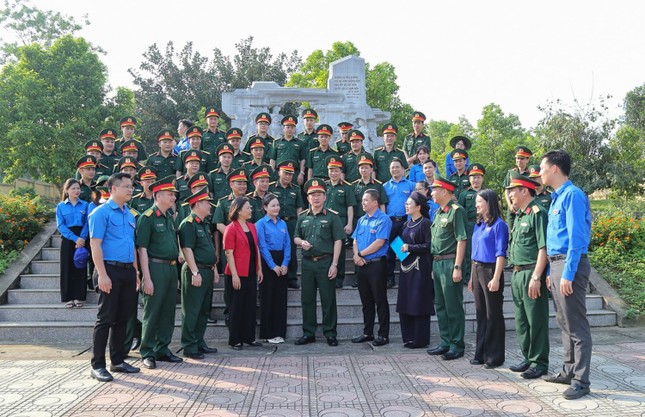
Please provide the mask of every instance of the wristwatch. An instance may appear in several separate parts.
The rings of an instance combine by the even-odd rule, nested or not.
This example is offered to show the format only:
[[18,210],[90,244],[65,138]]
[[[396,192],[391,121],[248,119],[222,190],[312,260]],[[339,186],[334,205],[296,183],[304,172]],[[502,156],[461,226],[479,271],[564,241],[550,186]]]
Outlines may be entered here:
[[199,271],[193,271],[192,274],[192,276],[196,276],[199,275]]
[[456,264],[456,266],[455,264],[454,267],[453,266],[454,270],[461,270],[461,266]]
[[534,275],[532,275],[531,278],[532,281],[540,281],[540,276]]
[[361,251],[358,251],[357,255],[362,258],[363,256],[361,253]]

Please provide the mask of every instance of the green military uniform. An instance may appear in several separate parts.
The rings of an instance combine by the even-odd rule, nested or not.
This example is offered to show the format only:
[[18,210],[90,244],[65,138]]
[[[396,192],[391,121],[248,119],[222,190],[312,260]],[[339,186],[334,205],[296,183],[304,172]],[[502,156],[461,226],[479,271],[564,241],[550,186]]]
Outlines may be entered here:
[[[305,131],[301,132],[296,137],[304,143],[305,143],[308,151],[313,149],[319,147],[319,144],[317,131],[315,128],[309,134]],[[310,108],[304,109],[302,115],[303,119],[311,118],[315,120],[318,116],[316,111]]]
[[114,167],[120,158],[120,156],[115,152],[113,152],[109,155],[104,154],[106,153],[102,153],[100,161],[102,165],[106,166],[107,168],[106,172],[111,172],[108,174],[103,174],[106,175],[110,175],[115,172],[114,171]]
[[[113,167],[117,162],[120,157],[117,150],[115,144],[114,150],[108,155],[103,152],[100,159],[101,163],[107,167],[113,170]],[[99,134],[99,140],[116,140],[116,131],[113,129],[103,129]],[[112,172],[107,175],[111,175]]]
[[298,162],[295,166],[294,179],[299,174],[300,166],[300,161],[307,159],[307,148],[303,142],[295,138],[287,141],[284,137],[274,141],[273,147],[271,150],[271,159],[276,161],[276,166],[285,161],[291,160]]
[[386,205],[389,203],[389,199],[385,191],[381,182],[377,180],[370,180],[369,182],[365,183],[362,179],[358,179],[352,183],[352,187],[357,204],[355,212],[355,224],[357,219],[365,215],[362,205],[361,201],[365,191],[368,189],[372,189],[378,191],[380,195],[379,201],[379,205]]
[[[328,339],[337,337],[337,316],[335,286],[334,281],[329,279],[328,273],[333,261],[334,244],[345,237],[342,222],[335,211],[323,208],[319,213],[315,214],[309,209],[302,212],[298,218],[294,238],[299,238],[308,242],[312,245],[311,249],[302,251],[302,290],[301,295],[304,336],[311,338],[315,337],[317,324],[316,315],[316,290],[319,289],[323,321],[323,333]],[[308,194],[315,192],[324,192],[325,188],[324,183],[318,179],[310,179],[305,186]]]
[[[199,152],[199,157],[200,166],[199,171],[204,172],[209,172],[214,169],[215,169],[216,165],[211,154],[206,151],[202,151],[191,149],[186,150],[182,150],[179,155],[176,159],[175,166],[175,170],[181,173],[182,175],[186,173],[186,169],[185,167],[186,161],[186,157],[193,151]],[[187,133],[189,138],[199,135],[190,132],[194,129],[197,130],[197,129],[202,130],[197,127],[193,127]]]
[[[508,171],[504,180],[503,185],[504,188],[508,187],[511,181],[511,173],[514,172],[527,176],[530,174],[528,168],[524,171],[520,172],[518,167],[514,167]],[[515,149],[516,152],[515,157],[531,158],[532,152],[529,148],[522,146],[517,146]],[[516,214],[512,212],[509,205],[507,209],[507,222],[509,230],[512,230]],[[512,233],[510,238],[512,240]]]
[[374,154],[376,177],[380,182],[386,182],[391,179],[390,168],[389,170],[390,164],[393,158],[399,158],[401,161],[405,170],[409,167],[403,151],[395,147],[390,151],[388,152],[384,146],[375,149]]
[[[458,171],[451,175],[448,179],[456,184],[458,186],[455,190],[455,197],[458,198],[462,192],[470,187],[470,184],[468,171],[465,167],[464,170],[460,175]],[[455,149],[450,153],[454,162],[454,160],[462,159],[466,160],[468,158],[468,154],[466,151],[459,149]]]
[[[147,155],[145,149],[143,145],[140,141],[133,139],[129,139],[133,141],[136,146],[138,154],[137,161],[143,161],[147,159]],[[120,119],[120,127],[122,128],[125,126],[130,126],[134,127],[137,123],[137,119],[132,116],[128,116]],[[121,149],[122,145],[127,141],[123,136],[115,141],[115,151],[122,154]]]
[[[81,178],[80,183],[81,193],[78,198],[87,202],[91,202],[92,194],[92,190],[95,185],[93,180],[94,179],[90,180],[90,185],[86,184]],[[78,160],[76,164],[79,174],[81,169],[90,168],[96,168],[96,160],[93,156],[89,155],[85,155]]]
[[[458,241],[467,241],[467,233],[466,229],[467,219],[465,210],[459,204],[449,204],[437,211],[431,230],[431,253],[434,258],[433,266],[435,301],[435,306],[439,327],[442,347],[458,353],[463,353],[464,349],[465,316],[463,306],[463,282],[454,282],[452,277],[455,265],[455,258]],[[455,184],[448,181],[436,174],[433,186],[454,190]]]
[[[201,149],[208,152],[214,156],[219,145],[226,142],[224,132],[220,131],[216,128],[214,132],[209,129],[205,130],[202,137]],[[205,109],[205,119],[208,119],[210,117],[216,117],[219,119],[220,114],[215,106],[210,106]]]
[[[265,214],[263,200],[266,195],[260,195],[256,189],[245,196],[249,198],[252,209],[252,216],[251,221],[254,223],[263,218]],[[255,168],[249,175],[249,176],[254,183],[256,179],[265,178],[270,181],[273,175],[273,169],[268,165],[263,165]]]
[[[429,151],[431,148],[431,142],[430,137],[426,135],[422,132],[417,135],[413,132],[405,137],[403,143],[403,149],[407,154],[409,156],[415,155],[419,147],[424,146],[428,147]],[[425,122],[426,116],[421,112],[415,111],[412,117],[412,121],[418,121]]]
[[[509,249],[509,256],[510,262],[514,267],[511,283],[515,314],[516,332],[523,357],[532,367],[542,371],[548,371],[549,355],[549,338],[548,331],[549,325],[548,296],[546,284],[546,273],[537,278],[541,281],[540,296],[535,299],[531,299],[528,294],[528,288],[532,278],[540,249],[546,247],[546,232],[548,217],[546,210],[533,199],[524,210],[518,210],[511,234]],[[527,183],[537,185],[538,183],[513,171],[508,188],[526,186]],[[513,181],[518,179],[523,183],[517,183]]]
[[[154,289],[153,295],[146,295],[144,283],[144,299],[142,339],[140,350],[142,358],[151,357],[158,359],[172,354],[168,346],[171,342],[175,321],[176,292],[178,285],[178,275],[176,265],[179,252],[175,226],[170,209],[163,214],[155,204],[140,216],[137,222],[136,244],[140,248],[147,248],[148,266]],[[170,176],[153,183],[150,188],[155,192],[170,191],[175,192],[174,183],[174,177]]]
[[[145,164],[147,166],[153,166],[157,171],[158,178],[164,178],[171,175],[175,175],[176,169],[175,169],[178,157],[171,152],[165,157],[162,155],[161,150],[150,155]],[[157,133],[157,141],[159,143],[165,140],[171,141],[174,139],[171,131],[166,129]]]
[[[550,192],[547,191],[545,187],[543,187],[542,192],[537,194],[535,198],[537,202],[545,208],[548,213],[552,200]],[[536,181],[541,183],[540,172],[540,165],[528,165],[529,178],[533,179]]]
[[251,155],[245,152],[241,151],[237,152],[239,153],[233,155],[233,159],[232,166],[233,168],[237,168],[241,167],[246,163],[250,162],[253,159]]
[[[141,193],[134,195],[129,203],[130,207],[134,208],[139,213],[143,213],[151,207],[154,203],[154,197],[147,198],[144,189]],[[154,167],[143,166],[138,172],[137,176],[140,181],[145,180],[156,180],[158,177],[158,173]]]
[[309,153],[306,165],[307,169],[313,169],[313,178],[320,178],[327,179],[329,178],[327,168],[326,162],[328,157],[333,156],[339,156],[338,152],[329,147],[327,150],[322,150],[320,146],[309,151]]
[[227,195],[231,193],[230,185],[227,179],[228,173],[224,172],[221,167],[210,172],[209,177],[209,181],[211,190],[213,194],[213,198],[218,201]]
[[272,147],[275,140],[272,136],[267,134],[267,137],[262,137],[256,134],[250,136],[247,141],[244,148],[244,152],[252,156],[251,151],[251,144],[259,139],[263,144],[265,149],[263,159],[264,162],[269,163],[270,161],[270,152]]
[[[342,156],[343,155],[351,150],[351,145],[347,137],[344,141],[342,137],[336,141],[335,146],[336,151]],[[340,132],[348,134],[354,126],[348,122],[342,122],[337,125]]]

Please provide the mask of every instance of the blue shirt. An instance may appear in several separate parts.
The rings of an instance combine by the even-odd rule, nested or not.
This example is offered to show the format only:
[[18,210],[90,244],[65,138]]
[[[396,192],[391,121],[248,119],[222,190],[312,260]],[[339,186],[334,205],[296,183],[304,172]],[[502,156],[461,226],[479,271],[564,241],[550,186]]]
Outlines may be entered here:
[[128,263],[134,263],[134,249],[136,221],[134,216],[130,211],[126,204],[122,210],[111,198],[107,202],[93,210],[89,217],[89,230],[90,238],[102,239],[101,245],[104,260]]
[[425,176],[423,172],[423,166],[420,164],[415,164],[410,168],[408,176],[408,179],[414,183],[425,180]]
[[367,213],[358,220],[356,228],[351,237],[356,240],[359,252],[365,249],[378,239],[385,239],[385,243],[374,253],[364,256],[364,259],[369,260],[381,257],[386,255],[389,247],[388,243],[392,225],[390,218],[378,209],[377,209],[371,218]]
[[472,250],[471,259],[478,262],[489,263],[495,263],[497,257],[506,257],[508,248],[509,232],[507,224],[499,216],[492,226],[489,226],[483,221],[475,225],[472,237]]
[[277,222],[274,222],[269,215],[266,215],[255,223],[256,231],[258,238],[258,244],[261,255],[271,270],[277,266],[272,257],[270,251],[284,251],[282,266],[288,266],[291,255],[291,247],[290,238],[286,223],[283,219],[277,219]]
[[405,216],[405,203],[411,194],[415,189],[415,183],[403,177],[399,182],[395,182],[393,178],[383,184],[383,188],[388,196],[389,202],[386,207],[387,216],[393,216],[400,217]]
[[[79,237],[87,241],[88,233],[88,226],[87,222],[88,210],[88,202],[79,199],[75,206],[68,198],[57,205],[56,210],[57,227],[61,234],[64,238],[75,242]],[[82,229],[79,236],[75,235],[69,228],[71,227],[82,227]]]
[[572,184],[569,179],[561,187],[551,193],[552,203],[549,210],[546,241],[547,255],[551,256],[560,255],[566,255],[562,279],[573,281],[582,254],[587,254],[590,242],[591,226],[591,215],[589,202],[587,197],[582,190]]
[[190,149],[190,144],[189,139],[186,137],[181,139],[173,149],[173,153],[177,155],[179,155],[182,150],[186,150]]

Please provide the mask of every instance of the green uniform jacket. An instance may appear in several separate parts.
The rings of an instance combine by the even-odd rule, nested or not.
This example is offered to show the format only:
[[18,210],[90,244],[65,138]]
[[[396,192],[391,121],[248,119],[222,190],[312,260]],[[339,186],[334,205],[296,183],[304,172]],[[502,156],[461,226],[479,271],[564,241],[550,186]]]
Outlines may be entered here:
[[179,240],[182,247],[192,249],[196,262],[201,264],[210,265],[214,265],[216,261],[214,244],[210,230],[209,223],[199,218],[196,214],[191,212],[181,223],[178,230]]
[[249,198],[252,210],[252,215],[251,222],[254,223],[263,218],[265,214],[263,206],[263,198],[258,195],[256,191],[252,191],[254,192],[247,193],[245,197]]
[[462,206],[466,211],[468,222],[472,223],[476,221],[477,216],[475,204],[477,195],[477,191],[471,188],[469,188],[461,192],[458,199],[458,204]]
[[552,202],[551,194],[547,191],[543,191],[542,193],[537,195],[536,198],[537,202],[545,208],[548,213],[550,206]]
[[297,138],[306,144],[307,150],[310,150],[319,147],[319,142],[317,136],[315,128],[311,133],[301,132],[297,135]]
[[[216,168],[216,164],[212,158],[211,154],[206,151],[201,151],[201,158],[199,172],[209,172]],[[185,164],[184,166],[183,155],[190,150],[182,150],[178,156],[175,161],[175,171],[179,171],[182,175],[186,173]],[[163,178],[162,176],[158,178]]]
[[223,197],[231,193],[231,190],[229,182],[226,178],[228,174],[223,171],[221,167],[214,170],[209,173],[209,187],[215,201],[219,201]]
[[365,214],[362,207],[362,199],[364,192],[368,189],[373,189],[379,192],[380,196],[379,201],[379,205],[385,205],[389,203],[389,199],[384,189],[381,181],[377,180],[372,180],[366,183],[362,179],[358,179],[352,183],[352,187],[354,192],[355,199],[357,203],[354,217],[356,222],[356,220],[361,217]]
[[160,152],[155,152],[148,158],[146,162],[146,166],[151,166],[157,169],[157,178],[161,179],[171,175],[175,175],[176,170],[176,166],[178,157],[174,154],[171,153],[168,157],[163,157]]
[[403,151],[407,152],[408,156],[412,156],[416,154],[417,149],[421,146],[427,146],[430,151],[431,147],[431,141],[430,137],[421,132],[417,137],[413,133],[408,135],[404,138],[403,145]]
[[[357,154],[353,152],[348,152],[342,156],[342,158],[344,165],[345,180],[351,183],[355,181],[360,178],[360,173],[358,167],[358,156],[364,152]],[[369,153],[365,153],[371,157],[373,156]]]
[[329,147],[325,152],[319,147],[315,148],[310,150],[308,156],[306,163],[306,169],[313,169],[313,177],[326,179],[330,177],[328,175],[328,170],[326,162],[326,159],[331,156],[336,156],[340,157],[337,151]]
[[334,145],[337,152],[341,155],[343,155],[351,150],[351,146],[349,141],[345,141],[339,140]]
[[286,187],[281,186],[279,180],[270,184],[269,191],[277,196],[280,204],[280,210],[279,217],[285,220],[295,219],[297,215],[297,209],[304,209],[304,202],[300,187],[291,183]]
[[138,212],[143,213],[154,205],[154,198],[149,198],[151,199],[146,198],[145,193],[141,193],[134,196],[128,204]]
[[323,206],[337,212],[343,223],[343,228],[347,222],[347,218],[348,216],[347,211],[349,207],[356,207],[357,203],[353,188],[349,182],[343,181],[339,181],[336,185],[332,185],[331,181],[327,179],[326,183],[327,185],[326,200]]
[[276,166],[282,162],[288,160],[292,160],[297,162],[296,170],[294,175],[298,175],[300,167],[300,161],[306,160],[308,149],[305,143],[295,137],[290,140],[283,138],[274,141],[270,154],[270,159],[276,161]]
[[345,235],[341,221],[337,213],[332,210],[323,208],[318,214],[314,215],[310,209],[303,211],[298,218],[294,238],[298,237],[309,242],[313,247],[308,251],[303,251],[303,256],[320,256],[326,254],[333,254],[333,248],[335,241],[344,239]]
[[459,199],[461,192],[462,192],[470,187],[470,183],[468,174],[465,169],[461,176],[457,172],[450,176],[448,179],[458,185],[454,192],[455,196]]
[[261,140],[264,145],[264,154],[263,159],[266,163],[270,162],[270,155],[271,149],[275,140],[271,135],[268,135],[264,138],[256,134],[254,134],[248,138],[243,150],[247,153],[251,154],[250,144],[258,138]]
[[169,260],[176,260],[179,254],[179,250],[174,221],[172,217],[172,210],[167,210],[164,215],[155,204],[150,209],[146,210],[138,219],[136,233],[136,245],[147,249],[148,257]]
[[209,130],[205,130],[203,133],[201,147],[202,150],[208,152],[212,155],[216,155],[216,150],[219,145],[226,142],[225,136],[224,132],[217,130],[213,132]]
[[245,152],[241,151],[240,151],[235,155],[233,156],[233,160],[232,165],[231,165],[233,169],[241,167],[246,163],[252,160],[253,159],[251,155]]
[[393,158],[396,157],[402,161],[404,170],[408,168],[408,164],[403,151],[395,147],[389,152],[383,147],[375,148],[374,154],[376,177],[380,182],[387,182],[391,177],[389,166]]
[[[142,143],[139,141],[133,138],[132,140],[134,140],[136,144],[137,150],[138,150],[137,161],[145,161],[148,157],[144,147]],[[122,137],[116,140],[115,141],[115,151],[120,154],[121,152],[121,147],[125,139]]]
[[467,234],[466,227],[467,219],[465,210],[459,204],[448,204],[442,209],[438,210],[432,225],[431,234],[431,251],[432,255],[439,255],[456,254],[457,241],[463,241],[467,239]]
[[525,209],[517,212],[511,233],[509,253],[509,262],[517,266],[528,265],[536,263],[539,249],[546,247],[546,232],[548,217],[546,210],[533,199]]

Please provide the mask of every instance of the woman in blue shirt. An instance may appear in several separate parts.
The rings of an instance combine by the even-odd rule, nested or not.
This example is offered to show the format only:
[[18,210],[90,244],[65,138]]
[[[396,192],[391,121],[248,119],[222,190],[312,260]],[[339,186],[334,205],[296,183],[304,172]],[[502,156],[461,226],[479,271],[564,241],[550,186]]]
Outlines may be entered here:
[[416,155],[419,163],[412,166],[409,171],[408,178],[409,180],[414,182],[423,181],[425,177],[423,170],[424,163],[429,160],[429,155],[430,149],[426,146],[421,146],[416,150]]
[[504,286],[503,269],[508,246],[508,240],[509,236],[508,227],[501,217],[497,195],[493,190],[485,189],[478,192],[476,199],[477,222],[474,228],[472,239],[472,255],[471,279],[468,284],[468,288],[473,292],[476,309],[477,330],[476,347],[474,358],[469,362],[474,365],[484,364],[485,369],[491,369],[502,365],[505,360],[505,326],[503,312],[503,296]]
[[258,244],[261,256],[264,279],[259,286],[260,294],[260,338],[274,344],[283,343],[286,336],[287,312],[287,279],[288,267],[291,257],[291,244],[286,222],[278,217],[280,210],[280,204],[276,194],[268,193],[263,200],[263,207],[267,214],[255,224],[258,238]]
[[87,273],[86,268],[79,269],[74,266],[74,254],[76,249],[85,246],[88,235],[88,226],[87,222],[88,210],[88,203],[79,199],[81,191],[80,182],[75,179],[68,179],[65,183],[63,189],[62,200],[56,208],[57,227],[62,236],[62,242],[60,252],[60,284],[61,300],[67,308],[82,307],[86,299],[87,289],[86,285]]

